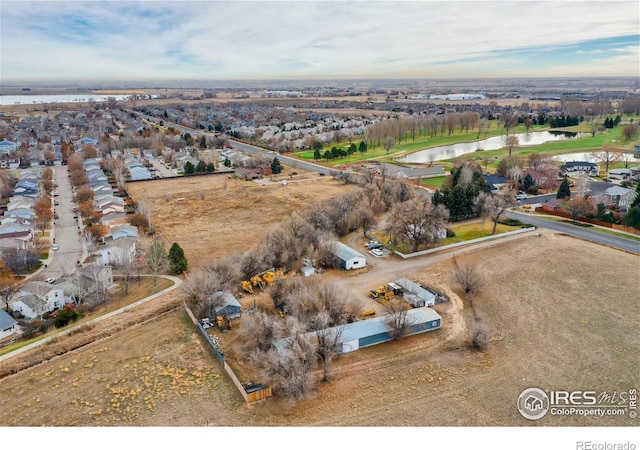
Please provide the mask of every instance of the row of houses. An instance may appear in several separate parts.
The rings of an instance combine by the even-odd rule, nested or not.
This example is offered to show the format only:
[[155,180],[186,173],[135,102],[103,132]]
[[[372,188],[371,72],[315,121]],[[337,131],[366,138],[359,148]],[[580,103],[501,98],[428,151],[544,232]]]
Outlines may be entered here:
[[112,264],[117,258],[135,255],[138,232],[137,227],[129,225],[126,210],[126,205],[124,199],[117,195],[104,172],[100,167],[99,159],[86,159],[84,163],[85,172],[89,180],[89,187],[94,193],[94,202],[96,210],[101,213],[100,223],[108,230],[103,239],[105,245],[99,248],[97,258],[101,264],[106,265]]
[[25,249],[28,242],[33,238],[35,227],[35,213],[34,206],[37,199],[41,194],[41,174],[39,170],[29,169],[25,169],[20,172],[17,183],[14,188],[13,194],[10,198],[5,210],[0,218],[0,252],[7,248],[20,249]]

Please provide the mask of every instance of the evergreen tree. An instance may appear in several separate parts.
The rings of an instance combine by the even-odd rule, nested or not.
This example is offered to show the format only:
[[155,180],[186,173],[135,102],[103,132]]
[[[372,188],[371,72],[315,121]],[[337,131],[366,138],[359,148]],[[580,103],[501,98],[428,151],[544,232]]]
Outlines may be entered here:
[[177,274],[187,271],[188,263],[183,250],[177,243],[173,243],[169,251],[168,257],[172,271]]
[[204,135],[201,137],[200,144],[200,148],[207,148],[206,142],[206,138]]
[[331,154],[333,159],[338,159],[336,158],[340,157],[340,153],[338,149],[334,145],[331,150]]
[[640,208],[636,207],[632,207],[634,208],[630,208],[627,214],[622,221],[622,224],[636,229],[640,229]]
[[318,160],[322,159],[322,156],[319,149],[315,149],[314,152],[314,160]]
[[431,200],[434,207],[435,207],[442,204],[446,206],[444,196],[442,192],[438,189],[436,189],[436,190],[432,196],[432,200]]
[[530,173],[529,172],[525,177],[522,183],[523,189],[523,190],[527,191],[535,186],[535,181]]
[[274,158],[271,164],[271,168],[272,174],[274,174],[276,175],[282,172],[282,168],[280,163],[277,157],[275,158]]
[[192,174],[195,172],[195,168],[193,164],[189,161],[185,163],[183,170],[185,174]]
[[571,196],[570,188],[568,179],[569,178],[565,177],[562,182],[557,192],[556,198],[559,199],[569,199]]
[[351,143],[348,149],[348,154],[350,155],[356,152],[357,150],[356,144],[355,143]]
[[224,166],[227,167],[231,167],[232,164],[230,160],[228,159],[230,158],[225,158],[224,162],[223,163]]
[[206,168],[206,164],[203,160],[199,160],[195,168],[195,172],[201,173],[205,172]]
[[638,185],[636,187],[636,196],[634,200],[631,205],[631,207],[640,207],[640,183],[638,183]]
[[361,141],[359,145],[359,152],[363,154],[366,153],[367,149],[367,146],[365,142],[363,141]]
[[206,167],[206,172],[209,173],[213,173],[215,170],[215,166],[213,162],[209,162]]
[[328,160],[332,159],[332,155],[330,151],[328,150],[327,149],[324,153],[323,158],[328,161]]

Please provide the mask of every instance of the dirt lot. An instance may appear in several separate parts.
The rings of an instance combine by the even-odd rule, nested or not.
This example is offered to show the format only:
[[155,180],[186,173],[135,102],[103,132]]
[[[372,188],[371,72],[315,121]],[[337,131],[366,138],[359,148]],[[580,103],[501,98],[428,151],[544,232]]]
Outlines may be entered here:
[[[548,415],[535,423],[522,418],[515,407],[518,394],[526,387],[545,389],[585,389],[610,392],[638,388],[640,380],[637,349],[640,345],[638,273],[639,257],[563,236],[547,233],[501,244],[457,257],[458,264],[475,264],[486,283],[475,303],[476,312],[494,340],[485,353],[467,351],[468,327],[473,323],[468,302],[454,296],[451,303],[436,306],[443,317],[442,330],[360,350],[337,359],[337,378],[319,387],[314,398],[292,405],[275,398],[247,407],[178,309],[52,360],[1,380],[0,393],[3,405],[0,425],[132,425],[316,426],[571,426],[638,425],[638,421],[623,417],[561,417]],[[449,259],[420,269],[412,275],[445,289],[449,286]]]
[[183,249],[192,270],[205,263],[238,252],[243,252],[257,245],[270,229],[294,211],[303,212],[309,204],[341,195],[356,186],[347,186],[330,178],[307,173],[297,168],[298,175],[290,177],[291,169],[285,166],[283,173],[278,176],[278,180],[286,179],[288,183],[285,187],[278,181],[265,184],[228,178],[227,174],[130,183],[127,189],[134,200],[146,198],[152,202],[154,226],[169,245],[176,241]]

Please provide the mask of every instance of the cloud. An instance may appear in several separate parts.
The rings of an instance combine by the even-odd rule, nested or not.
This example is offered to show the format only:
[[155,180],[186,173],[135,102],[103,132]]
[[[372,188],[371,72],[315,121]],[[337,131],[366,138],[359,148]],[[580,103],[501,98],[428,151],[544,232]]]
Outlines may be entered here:
[[530,76],[532,64],[548,76],[575,75],[579,67],[587,77],[593,75],[590,63],[613,52],[621,53],[622,66],[596,68],[611,75],[638,75],[639,62],[637,49],[640,9],[637,2],[579,2],[571,1],[541,2],[505,1],[496,2],[422,1],[371,2],[349,1],[226,1],[122,2],[112,1],[30,2],[3,0],[1,21],[2,55],[0,63],[4,79],[136,79],[327,78],[405,76],[430,77],[477,76],[479,66],[483,72],[497,76],[506,70],[514,76]]

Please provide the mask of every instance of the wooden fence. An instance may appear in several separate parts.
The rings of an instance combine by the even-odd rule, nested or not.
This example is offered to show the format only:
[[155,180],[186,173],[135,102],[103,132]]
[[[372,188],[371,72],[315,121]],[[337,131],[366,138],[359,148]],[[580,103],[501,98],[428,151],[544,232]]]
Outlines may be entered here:
[[197,328],[202,336],[209,345],[218,359],[223,365],[225,371],[244,399],[248,404],[256,401],[265,399],[272,396],[272,392],[271,387],[262,385],[253,385],[253,389],[248,393],[244,386],[239,380],[231,367],[227,363],[223,355],[220,351],[204,328],[196,319],[189,307],[184,303],[185,310],[193,323]]

